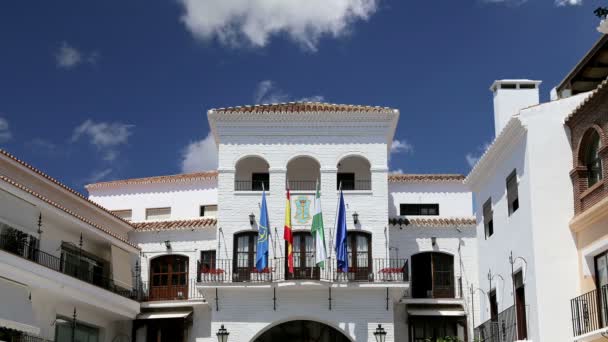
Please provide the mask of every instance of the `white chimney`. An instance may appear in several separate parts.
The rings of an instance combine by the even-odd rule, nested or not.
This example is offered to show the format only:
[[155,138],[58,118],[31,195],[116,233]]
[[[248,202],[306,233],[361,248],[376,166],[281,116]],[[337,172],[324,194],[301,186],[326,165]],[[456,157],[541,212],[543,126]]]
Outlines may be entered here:
[[541,81],[522,79],[516,79],[514,80],[496,80],[490,88],[494,95],[494,112],[495,134],[497,136],[513,115],[518,114],[521,109],[531,106],[539,104],[539,86]]

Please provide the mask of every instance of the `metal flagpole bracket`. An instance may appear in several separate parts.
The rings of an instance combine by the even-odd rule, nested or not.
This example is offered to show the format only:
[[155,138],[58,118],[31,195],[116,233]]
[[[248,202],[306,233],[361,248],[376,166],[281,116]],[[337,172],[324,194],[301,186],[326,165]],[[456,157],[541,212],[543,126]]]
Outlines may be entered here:
[[333,310],[332,309],[332,300],[331,291],[331,287],[328,287],[329,291],[329,295],[328,299],[329,303],[329,311]]
[[276,287],[273,287],[273,310],[276,311]]
[[219,311],[219,303],[218,288],[216,288],[215,294],[216,310],[217,311]]

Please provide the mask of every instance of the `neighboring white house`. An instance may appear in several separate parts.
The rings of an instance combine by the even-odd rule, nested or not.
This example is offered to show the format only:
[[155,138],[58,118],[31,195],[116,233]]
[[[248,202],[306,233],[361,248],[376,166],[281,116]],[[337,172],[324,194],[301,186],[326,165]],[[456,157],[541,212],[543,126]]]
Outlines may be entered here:
[[140,305],[133,287],[133,268],[140,252],[136,246],[128,241],[128,233],[134,229],[130,224],[83,197],[59,182],[0,149],[0,341],[75,341],[85,341],[126,342],[130,341],[132,321],[140,311]]
[[[297,341],[296,336],[308,336],[324,341],[376,341],[374,333],[380,327],[386,334],[386,341],[424,341],[428,338],[459,336],[463,341],[472,339],[474,321],[479,321],[477,303],[471,300],[471,288],[477,288],[477,258],[471,193],[465,188],[462,175],[388,175],[388,155],[400,112],[389,108],[313,103],[290,103],[210,110],[208,114],[212,132],[218,146],[219,167],[217,171],[106,182],[87,186],[91,200],[131,221],[136,230],[130,233],[130,240],[141,248],[141,279],[138,283],[145,295],[141,314],[134,324],[137,341],[164,340],[170,335],[173,341],[214,341],[222,325],[229,331],[231,341]],[[334,226],[340,183],[346,202],[349,254],[349,273],[338,273],[333,248]],[[316,181],[320,184],[327,249],[329,260],[324,270],[315,266],[311,228]],[[262,189],[266,191],[271,232],[269,269],[255,272],[254,263]],[[287,271],[285,242],[283,238],[287,182],[290,188],[295,270],[293,274]]]

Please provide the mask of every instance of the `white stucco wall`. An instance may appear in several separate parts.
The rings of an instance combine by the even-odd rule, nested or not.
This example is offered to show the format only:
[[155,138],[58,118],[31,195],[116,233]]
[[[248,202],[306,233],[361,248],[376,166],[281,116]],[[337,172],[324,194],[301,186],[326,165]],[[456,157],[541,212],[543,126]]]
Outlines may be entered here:
[[394,217],[400,215],[400,204],[439,204],[439,217],[470,217],[473,215],[472,210],[472,194],[468,188],[462,183],[407,183],[389,182],[389,216]]

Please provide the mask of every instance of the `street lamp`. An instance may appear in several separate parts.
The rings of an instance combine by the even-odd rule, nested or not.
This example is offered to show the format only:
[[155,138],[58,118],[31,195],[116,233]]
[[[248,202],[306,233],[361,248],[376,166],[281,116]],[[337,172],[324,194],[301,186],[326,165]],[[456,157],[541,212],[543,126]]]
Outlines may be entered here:
[[383,327],[382,328],[381,324],[378,324],[378,326],[373,334],[374,334],[375,338],[377,342],[385,342],[386,335],[387,333]]
[[229,333],[224,327],[223,323],[217,333],[218,342],[227,342]]

